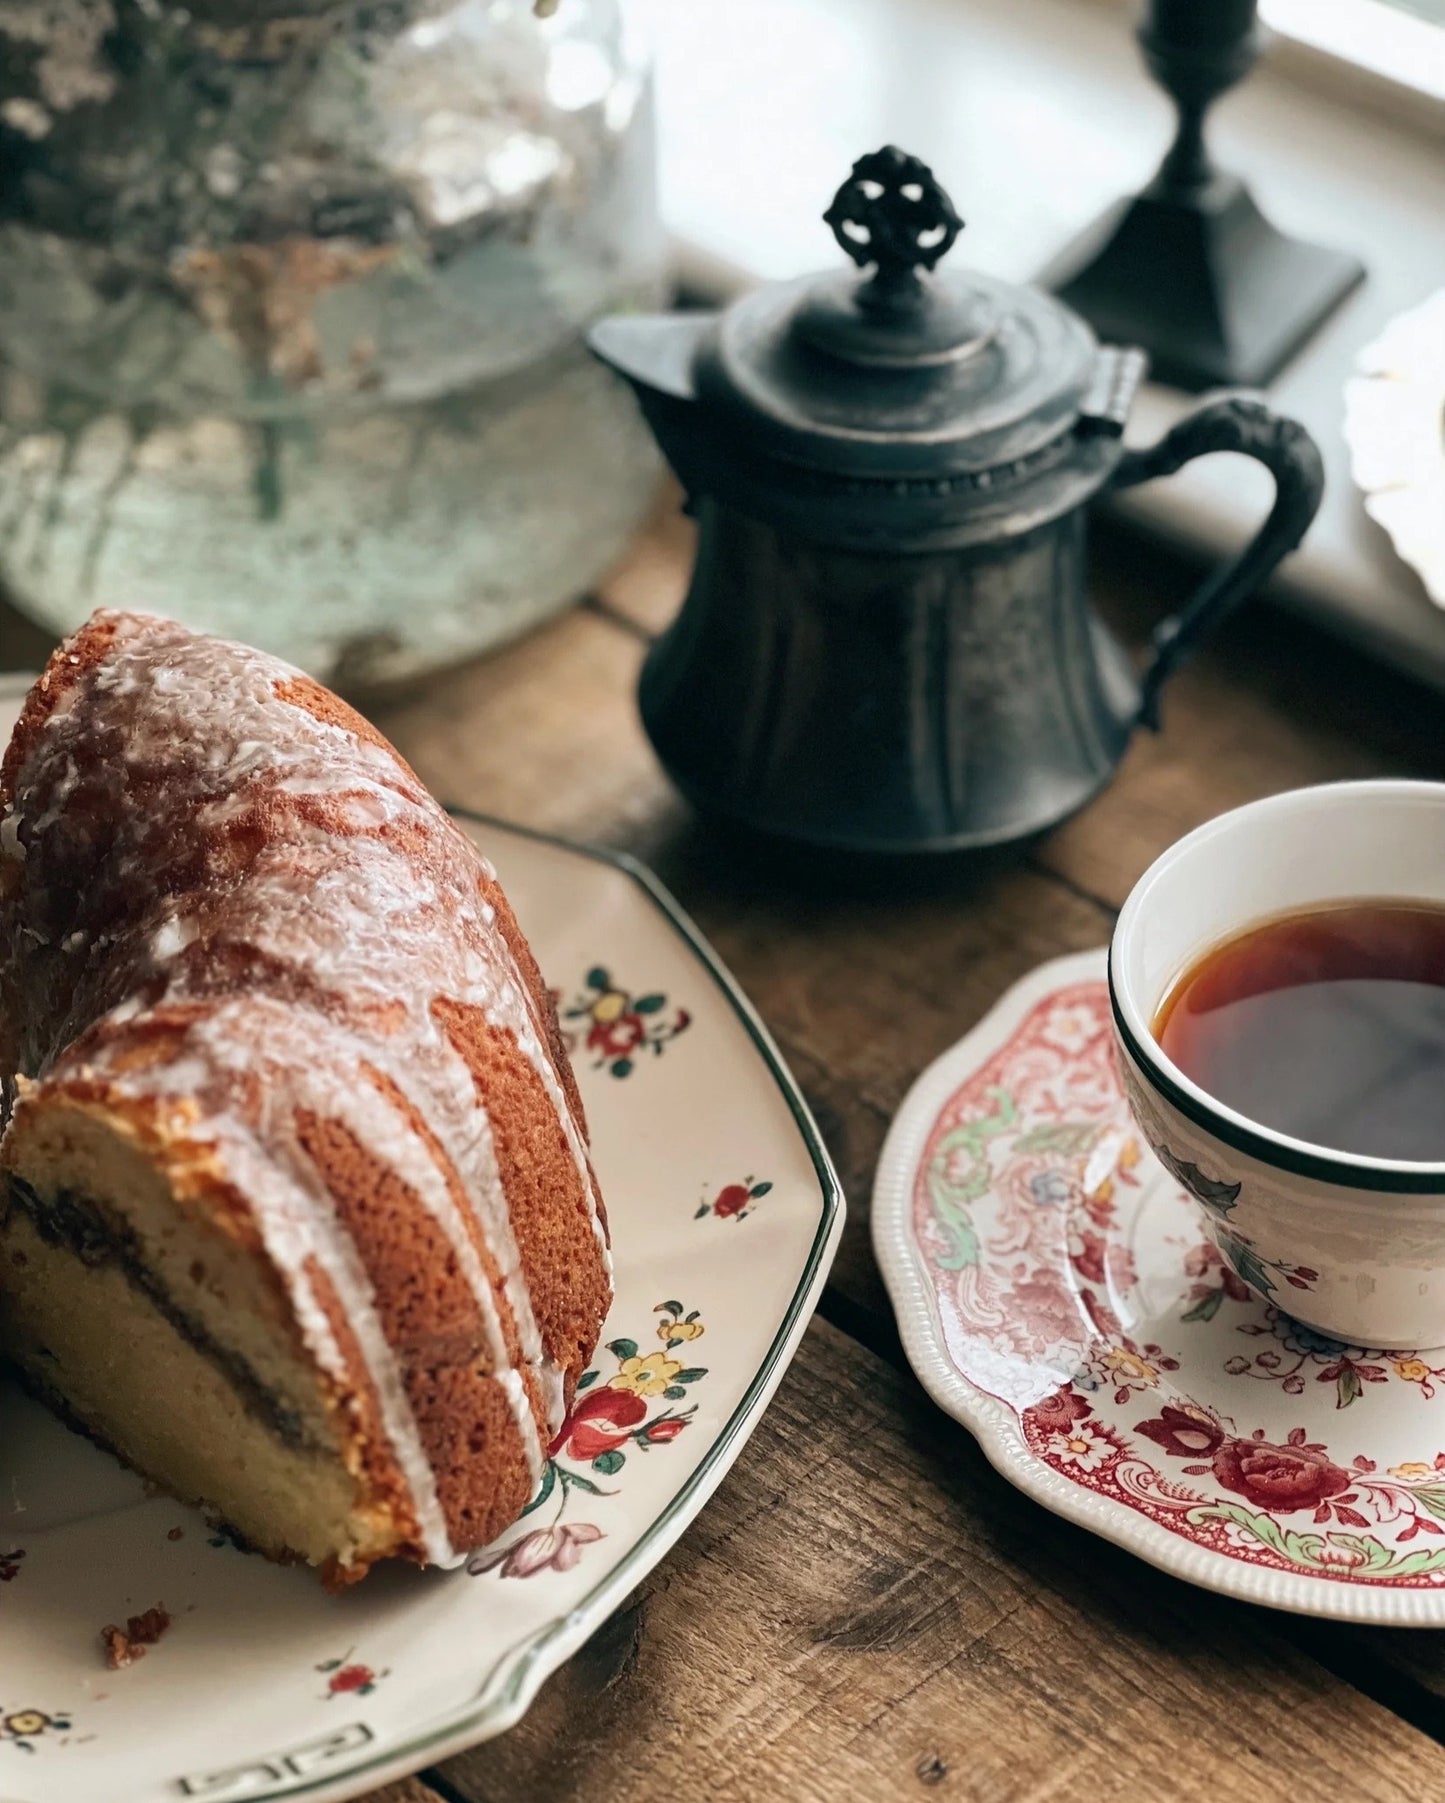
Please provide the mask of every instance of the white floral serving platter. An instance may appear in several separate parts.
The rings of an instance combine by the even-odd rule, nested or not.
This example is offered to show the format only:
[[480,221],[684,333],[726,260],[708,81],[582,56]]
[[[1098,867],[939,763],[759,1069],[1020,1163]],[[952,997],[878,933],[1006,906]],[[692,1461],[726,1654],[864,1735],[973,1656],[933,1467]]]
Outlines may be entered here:
[[[158,1497],[13,1389],[0,1392],[0,1803],[153,1803],[184,1798],[241,1803],[292,1797],[336,1803],[501,1731],[521,1717],[539,1687],[660,1559],[708,1499],[756,1424],[802,1335],[838,1241],[844,1210],[835,1175],[802,1099],[753,1012],[686,919],[647,873],[625,861],[482,821],[466,823],[496,866],[558,998],[590,1116],[595,1157],[614,1230],[617,1297],[596,1359],[525,1518],[459,1573],[381,1569],[348,1594],[329,1597],[312,1574],[235,1551],[190,1510]],[[138,1664],[107,1671],[99,1629],[162,1602],[173,1625]],[[0,744],[10,728],[0,696]]]
[[[873,1236],[910,1362],[938,1404],[975,1433],[995,1468],[1035,1500],[1179,1577],[1239,1598],[1297,1612],[1363,1622],[1445,1626],[1445,1352],[1387,1353],[1337,1343],[1291,1321],[1287,1305],[1316,1275],[1302,1266],[1264,1265],[1241,1238],[1231,1269],[1206,1233],[1197,1202],[1148,1150],[1127,1112],[1115,1061],[1104,949],[1048,963],[1011,989],[984,1021],[918,1079],[883,1148],[873,1203]],[[1241,1282],[1241,1270],[1271,1298],[1264,1301]]]

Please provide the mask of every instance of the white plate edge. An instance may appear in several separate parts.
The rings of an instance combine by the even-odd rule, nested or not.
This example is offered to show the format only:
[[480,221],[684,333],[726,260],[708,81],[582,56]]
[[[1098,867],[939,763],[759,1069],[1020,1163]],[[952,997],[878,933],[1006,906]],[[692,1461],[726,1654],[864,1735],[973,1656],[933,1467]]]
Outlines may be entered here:
[[[814,1315],[840,1241],[847,1214],[846,1196],[811,1109],[774,1039],[739,984],[695,922],[649,866],[625,853],[562,837],[445,801],[441,803],[465,830],[468,822],[501,829],[607,866],[630,879],[669,929],[678,934],[736,1013],[786,1101],[819,1178],[820,1225],[808,1258],[813,1272],[796,1288],[784,1321],[758,1369],[763,1383],[750,1391],[717,1436],[715,1450],[665,1508],[658,1527],[648,1533],[583,1602],[502,1653],[470,1707],[466,1720],[329,1780],[255,1793],[250,1803],[286,1803],[299,1796],[309,1803],[347,1803],[506,1732],[526,1715],[543,1684],[606,1622],[624,1596],[650,1574],[698,1517],[746,1445],[781,1382]],[[521,1668],[522,1675],[513,1694],[502,1701],[512,1677]]]
[[1010,1037],[1039,999],[1066,982],[1105,980],[1107,948],[1100,947],[1045,962],[1010,986],[972,1029],[928,1066],[911,1087],[893,1121],[881,1151],[872,1195],[871,1236],[908,1362],[935,1403],[974,1435],[992,1467],[1017,1489],[1047,1509],[1131,1553],[1165,1573],[1225,1596],[1291,1613],[1368,1625],[1438,1628],[1445,1626],[1445,1591],[1370,1588],[1257,1567],[1185,1541],[1122,1504],[1083,1489],[1041,1463],[1028,1448],[1010,1411],[969,1382],[947,1356],[931,1287],[923,1274],[911,1228],[911,1180],[939,1109],[987,1053]]

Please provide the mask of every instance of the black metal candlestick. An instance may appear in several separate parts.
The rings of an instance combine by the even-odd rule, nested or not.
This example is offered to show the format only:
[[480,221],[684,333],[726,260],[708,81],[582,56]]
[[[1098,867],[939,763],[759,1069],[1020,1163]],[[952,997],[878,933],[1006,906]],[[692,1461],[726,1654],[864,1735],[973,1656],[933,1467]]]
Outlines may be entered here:
[[1299,241],[1281,232],[1262,214],[1243,182],[1215,166],[1205,142],[1205,120],[1211,103],[1248,73],[1259,52],[1262,37],[1255,0],[1150,0],[1137,34],[1150,72],[1172,97],[1179,117],[1175,139],[1152,182],[1142,193],[1117,205],[1050,264],[1042,279],[1108,338],[1138,343],[1149,351],[1157,378],[1191,390],[1223,384],[1264,385],[1278,372],[1365,274],[1353,255]]

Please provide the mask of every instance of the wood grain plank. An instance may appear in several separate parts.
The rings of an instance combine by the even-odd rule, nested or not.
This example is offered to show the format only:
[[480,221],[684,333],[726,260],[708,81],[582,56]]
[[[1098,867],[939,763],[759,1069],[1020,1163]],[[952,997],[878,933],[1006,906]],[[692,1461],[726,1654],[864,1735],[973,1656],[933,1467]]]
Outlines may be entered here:
[[516,1730],[440,1768],[448,1787],[471,1803],[676,1802],[679,1798],[836,1800],[952,1795],[984,1803],[1042,1803],[1049,1798],[1228,1801],[1297,1794],[1305,1772],[1313,1794],[1405,1803],[1445,1791],[1445,1751],[1336,1679],[1282,1638],[1270,1616],[1145,1572],[1132,1560],[1022,1500],[989,1468],[969,1436],[931,1408],[914,1386],[832,1327],[817,1322],[744,1456],[682,1543],[544,1692]]
[[357,1803],[445,1803],[440,1795],[428,1785],[418,1779],[403,1779],[359,1799]]

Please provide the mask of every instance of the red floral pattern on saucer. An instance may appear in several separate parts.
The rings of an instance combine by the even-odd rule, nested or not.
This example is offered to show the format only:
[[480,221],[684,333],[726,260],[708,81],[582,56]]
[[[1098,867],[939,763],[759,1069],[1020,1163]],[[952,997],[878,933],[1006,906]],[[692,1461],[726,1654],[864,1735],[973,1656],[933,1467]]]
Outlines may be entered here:
[[[1206,1234],[1197,1196],[1148,1152],[1129,1117],[1116,1069],[1102,954],[1085,954],[1031,977],[919,1083],[889,1137],[875,1201],[875,1238],[912,1362],[939,1401],[977,1431],[1000,1469],[1044,1502],[1186,1577],[1282,1606],[1377,1620],[1445,1621],[1445,1418],[1431,1402],[1445,1377],[1445,1355],[1384,1353],[1341,1345],[1289,1318],[1284,1297],[1309,1288],[1313,1272],[1280,1265],[1268,1304],[1243,1283]],[[1362,1592],[1431,1594],[1393,1604]]]

